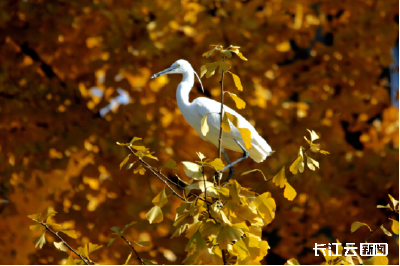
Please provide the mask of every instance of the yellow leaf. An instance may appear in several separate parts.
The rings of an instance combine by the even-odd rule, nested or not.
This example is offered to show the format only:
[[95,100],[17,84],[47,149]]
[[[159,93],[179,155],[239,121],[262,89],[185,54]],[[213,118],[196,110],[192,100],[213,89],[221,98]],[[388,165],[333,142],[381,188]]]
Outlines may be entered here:
[[43,246],[46,242],[45,236],[45,232],[43,232],[42,235],[34,240],[35,246],[35,248],[39,247],[41,250]]
[[374,266],[375,265],[388,265],[389,262],[387,257],[385,256],[375,256]]
[[232,241],[236,241],[239,240],[244,233],[241,229],[233,225],[234,226],[226,225],[225,225],[221,227],[221,228],[216,239],[218,244],[219,244],[220,249],[227,249],[227,245],[231,243]]
[[218,195],[216,191],[215,190],[213,182],[205,181],[205,185],[203,181],[200,181],[188,186],[186,186],[184,190],[187,196],[191,190],[201,190],[203,193],[205,190],[205,186],[207,190],[207,195],[209,195],[211,193],[216,194],[216,197],[218,197]]
[[201,73],[200,77],[201,79],[204,75],[205,73],[206,75],[207,70],[206,65],[202,65],[204,66],[201,66],[201,69],[200,73]]
[[222,126],[221,124],[223,131],[224,131],[228,133],[231,131],[230,124],[229,125],[228,115],[227,117],[226,112],[223,117]]
[[53,242],[54,246],[58,249],[62,251],[67,252],[68,250],[68,248],[62,243],[64,242]]
[[206,242],[203,237],[198,230],[197,232],[193,234],[191,238],[189,240],[187,245],[185,249],[185,251],[190,252],[194,251],[192,250],[200,251],[206,248],[207,246]]
[[[225,72],[231,68],[231,65],[229,63],[223,62],[220,64],[219,71],[219,73]],[[230,53],[229,50],[228,52]]]
[[201,166],[197,164],[190,162],[183,162],[181,163],[185,166],[183,168],[186,175],[191,178],[198,179],[203,179],[203,174],[201,168]]
[[311,135],[311,142],[313,142],[315,140],[319,139],[319,137],[315,132],[315,131],[307,129],[310,133]]
[[248,59],[244,57],[242,53],[240,52],[237,53],[237,54],[242,60],[247,61],[248,61]]
[[126,146],[129,144],[116,142],[117,145],[122,146]]
[[306,156],[308,155],[306,153],[305,155],[307,159],[307,165],[309,168],[309,169],[314,171],[315,169],[314,165],[319,168],[319,163],[315,160],[310,157]]
[[157,263],[150,260],[144,259],[142,259],[145,265],[157,265]]
[[319,152],[325,155],[330,154],[328,151],[320,150]]
[[211,166],[217,171],[223,170],[225,166],[221,160],[222,159],[217,158],[213,161],[208,163],[207,164]]
[[64,265],[76,265],[76,264],[71,255],[70,255]]
[[287,265],[300,265],[297,259],[293,258],[289,260],[284,264]]
[[201,152],[196,152],[196,153],[200,159],[201,161],[206,158]]
[[283,188],[287,182],[287,178],[285,176],[285,167],[283,167],[279,172],[278,174],[274,176],[272,180],[275,184],[281,188]]
[[233,57],[232,56],[232,55],[231,51],[227,50],[221,50],[221,52],[220,52],[222,56],[229,58]]
[[132,154],[128,154],[128,155],[120,164],[120,169],[128,162],[129,158],[131,155]]
[[301,174],[304,170],[303,154],[302,149],[300,146],[300,149],[299,154],[297,158],[291,165],[289,169],[293,174],[297,174],[298,170]]
[[239,130],[243,140],[245,144],[246,149],[250,149],[252,147],[251,140],[251,131],[249,129],[245,128],[238,128],[238,130]]
[[146,149],[146,147],[144,146],[131,145],[129,146],[138,151],[145,151]]
[[124,264],[124,265],[128,265],[130,259],[132,255],[132,252],[131,252],[128,257],[125,263]]
[[208,78],[212,76],[213,75],[214,75],[216,68],[220,65],[222,61],[217,61],[219,62],[210,63],[206,65],[207,71],[206,77]]
[[381,229],[386,235],[391,236],[393,235],[382,225],[380,227]]
[[169,168],[176,170],[180,170],[180,168],[176,166],[176,162],[173,160],[171,159],[162,167]]
[[147,220],[151,223],[149,224],[158,223],[159,223],[163,221],[163,214],[161,208],[158,206],[154,206],[146,215]]
[[38,221],[41,215],[41,213],[37,214],[28,215],[28,219],[29,217],[30,219]]
[[392,220],[392,225],[391,230],[392,228],[393,233],[399,235],[399,222],[396,220],[390,218],[388,219]]
[[29,226],[29,229],[33,231],[44,231],[46,230],[44,226],[40,224],[37,224]]
[[146,170],[142,165],[141,163],[134,171],[134,174],[139,173],[140,175],[144,175]]
[[157,206],[162,207],[166,204],[168,203],[168,199],[166,194],[165,191],[165,186],[160,193],[152,200],[152,203]]
[[290,43],[289,41],[285,41],[276,45],[276,50],[280,52],[285,52],[290,51],[291,47]]
[[232,75],[235,85],[238,89],[239,91],[243,91],[243,88],[241,84],[240,78],[236,75],[229,71],[226,71]]
[[395,199],[389,194],[388,195],[393,205],[395,210],[397,209],[399,202],[399,201]]
[[284,192],[284,197],[291,201],[295,198],[297,194],[294,188],[286,181]]
[[216,47],[211,50],[203,54],[202,56],[207,58],[212,55],[212,54],[215,50],[217,47]]
[[207,116],[211,113],[207,114],[201,119],[201,133],[204,135],[202,136],[206,136],[209,130],[209,127],[207,123]]
[[240,98],[235,94],[228,92],[231,97],[235,102],[237,108],[240,109],[244,109],[246,105],[246,103]]
[[372,231],[370,227],[365,223],[363,223],[356,221],[357,222],[353,222],[351,226],[351,231],[352,233],[359,229],[362,226],[366,226],[368,227],[370,231]]
[[62,232],[72,238],[77,239],[77,236],[75,230],[68,229],[66,230],[60,230],[60,232]]
[[257,169],[252,169],[254,170],[247,171],[241,174],[241,176],[246,175],[253,172],[257,171],[261,172],[262,176],[263,175],[265,182],[267,180],[265,176],[261,170]]
[[47,218],[48,221],[45,222],[48,223],[49,219],[50,218],[54,216],[56,216],[54,215],[58,213],[53,210],[49,210],[47,214],[43,217],[43,220]]
[[225,114],[228,118],[233,124],[236,128],[239,128],[240,125],[239,120],[236,116],[227,112],[225,112]]
[[136,141],[141,140],[143,139],[141,138],[135,137],[130,141],[130,145],[131,144]]
[[142,247],[145,247],[150,246],[151,242],[149,241],[142,241],[140,239],[138,243],[135,242],[136,244]]

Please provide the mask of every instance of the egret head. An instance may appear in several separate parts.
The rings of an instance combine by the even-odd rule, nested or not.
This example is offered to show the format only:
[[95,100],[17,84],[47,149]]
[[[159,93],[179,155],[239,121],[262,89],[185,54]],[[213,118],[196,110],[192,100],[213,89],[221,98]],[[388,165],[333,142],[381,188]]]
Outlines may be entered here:
[[168,68],[158,73],[151,76],[150,78],[153,79],[166,74],[179,74],[194,73],[197,77],[201,85],[203,91],[204,93],[204,90],[200,79],[196,72],[194,70],[189,62],[185,60],[181,59],[175,62]]

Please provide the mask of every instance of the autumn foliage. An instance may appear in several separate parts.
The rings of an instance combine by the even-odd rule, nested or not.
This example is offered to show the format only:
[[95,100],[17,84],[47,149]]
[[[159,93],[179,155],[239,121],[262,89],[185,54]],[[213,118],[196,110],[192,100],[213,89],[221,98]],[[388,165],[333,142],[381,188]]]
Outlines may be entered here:
[[[294,264],[351,263],[344,257],[314,256],[314,244],[340,243],[388,243],[388,256],[384,258],[354,258],[354,262],[399,264],[398,250],[399,122],[398,109],[390,104],[388,69],[393,60],[390,51],[398,39],[398,1],[210,1],[126,1],[101,0],[72,2],[7,0],[0,3],[0,175],[0,264],[62,264],[66,263],[139,264],[223,263],[223,252],[228,263]],[[172,75],[150,80],[151,75],[168,67],[179,58],[189,61],[202,78],[206,98],[221,99],[220,78],[227,71],[224,83],[225,103],[245,117],[268,142],[275,153],[259,164],[248,159],[238,164],[231,180],[225,185],[213,178],[221,166],[215,146],[201,139],[182,117],[175,100],[175,91],[181,77]],[[190,100],[203,95],[199,82],[194,84]],[[224,64],[211,65],[224,57]],[[241,154],[227,151],[231,158]],[[227,114],[225,122],[235,120]],[[67,248],[57,235],[72,248]],[[169,186],[184,199],[176,196]]]

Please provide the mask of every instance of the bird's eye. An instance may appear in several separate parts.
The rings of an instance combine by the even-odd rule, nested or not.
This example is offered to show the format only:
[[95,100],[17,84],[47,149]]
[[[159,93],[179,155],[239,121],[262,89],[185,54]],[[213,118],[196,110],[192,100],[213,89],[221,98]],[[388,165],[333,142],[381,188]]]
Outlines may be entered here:
[[177,68],[181,67],[180,66],[180,64],[177,64]]

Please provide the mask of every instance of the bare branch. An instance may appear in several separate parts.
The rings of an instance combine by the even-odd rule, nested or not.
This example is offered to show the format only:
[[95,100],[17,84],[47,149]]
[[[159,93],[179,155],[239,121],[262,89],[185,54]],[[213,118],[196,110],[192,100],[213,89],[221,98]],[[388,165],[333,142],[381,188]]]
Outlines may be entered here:
[[121,234],[121,238],[125,240],[135,253],[137,257],[137,259],[143,264],[141,265],[145,265],[144,261],[142,260],[133,246],[130,242],[131,241],[129,241],[122,235]]

